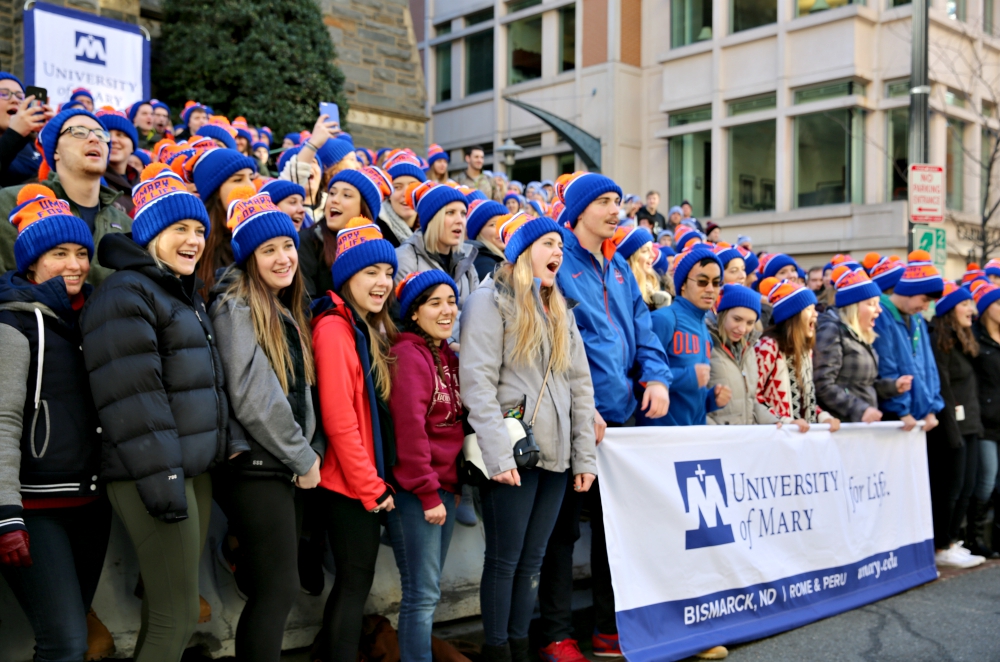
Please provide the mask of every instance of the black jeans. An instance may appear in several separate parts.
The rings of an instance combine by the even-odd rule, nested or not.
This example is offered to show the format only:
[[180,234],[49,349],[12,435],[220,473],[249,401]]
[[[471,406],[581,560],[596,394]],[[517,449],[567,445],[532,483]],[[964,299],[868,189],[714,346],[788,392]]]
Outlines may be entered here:
[[300,591],[297,562],[299,510],[296,506],[296,489],[289,479],[274,477],[250,478],[231,474],[223,484],[217,483],[217,494],[226,488],[231,532],[237,537],[241,554],[237,568],[241,587],[249,598],[240,616],[235,638],[236,660],[271,662],[280,658],[286,620]]
[[603,634],[617,634],[614,595],[608,558],[599,481],[597,478],[587,493],[577,493],[569,482],[557,522],[550,538],[542,567],[539,594],[542,639],[547,643],[572,638],[573,549],[580,536],[580,515],[585,504],[589,510],[591,529],[591,570],[593,602],[597,631]]
[[110,533],[111,509],[108,500],[102,497],[96,502],[80,507],[23,511],[23,518],[30,537],[30,552],[33,562],[31,568],[15,568],[0,564],[0,570],[25,613],[33,629],[36,643],[35,661],[46,662],[83,659],[88,649],[86,615],[93,599],[102,571]]
[[336,570],[334,584],[324,610],[323,633],[321,640],[323,658],[332,662],[356,662],[362,629],[363,609],[373,583],[380,538],[380,514],[368,512],[360,501],[320,487],[317,491],[325,506],[330,542]]
[[957,540],[960,534],[961,523],[967,509],[970,497],[975,487],[975,475],[978,464],[978,435],[963,435],[962,446],[957,448],[951,447],[942,435],[929,436],[927,445],[928,463],[935,545],[935,549],[946,549]]

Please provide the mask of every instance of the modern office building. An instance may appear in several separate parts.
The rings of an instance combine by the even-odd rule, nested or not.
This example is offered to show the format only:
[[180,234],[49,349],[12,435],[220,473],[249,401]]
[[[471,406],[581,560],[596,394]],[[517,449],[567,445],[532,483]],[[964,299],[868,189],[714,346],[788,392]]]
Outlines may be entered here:
[[[601,139],[601,170],[621,182],[627,192],[660,191],[664,207],[689,199],[697,217],[721,224],[724,240],[750,234],[757,249],[788,252],[821,264],[837,251],[861,255],[870,250],[906,253],[906,176],[912,7],[897,0],[869,0],[869,4],[823,0],[409,0],[427,83],[428,140],[450,150],[452,168],[463,169],[463,149],[482,144],[494,169],[502,167],[502,159],[490,157],[509,136],[524,148],[511,172],[518,180],[549,178],[583,166],[548,124],[503,100],[513,98],[556,114]],[[961,272],[970,243],[959,238],[959,225],[978,225],[986,190],[986,167],[994,151],[1000,76],[1000,29],[995,0],[930,0],[930,162],[946,166],[949,276]],[[992,190],[1000,183],[994,166]]]

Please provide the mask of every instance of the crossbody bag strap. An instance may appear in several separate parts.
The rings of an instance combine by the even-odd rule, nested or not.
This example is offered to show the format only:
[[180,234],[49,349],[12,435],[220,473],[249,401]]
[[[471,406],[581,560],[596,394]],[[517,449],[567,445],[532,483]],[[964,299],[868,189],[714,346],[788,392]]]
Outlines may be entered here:
[[548,378],[551,371],[553,356],[551,356],[548,365],[535,406],[531,421],[529,422],[528,426],[533,428],[545,390]]

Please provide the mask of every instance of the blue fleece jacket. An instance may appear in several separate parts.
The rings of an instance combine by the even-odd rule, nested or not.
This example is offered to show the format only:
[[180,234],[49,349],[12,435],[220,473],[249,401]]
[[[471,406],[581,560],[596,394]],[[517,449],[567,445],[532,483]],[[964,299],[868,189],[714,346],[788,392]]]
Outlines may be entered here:
[[700,309],[683,297],[677,297],[669,307],[659,309],[650,314],[654,332],[666,350],[672,375],[670,390],[670,407],[666,416],[659,419],[648,419],[637,411],[636,425],[669,426],[705,425],[707,413],[718,409],[713,390],[707,387],[699,388],[695,367],[699,363],[708,366],[710,362],[711,340],[705,321],[706,311]]
[[557,282],[564,295],[580,304],[573,311],[584,342],[593,382],[597,409],[606,421],[620,424],[629,421],[636,409],[637,401],[634,394],[635,381],[645,382],[658,381],[669,387],[670,374],[664,349],[652,331],[649,312],[627,262],[616,252],[613,242],[606,241],[602,250],[605,259],[603,265],[581,245],[574,234],[564,229],[564,261],[557,275]]
[[879,378],[894,379],[904,375],[913,375],[912,387],[910,391],[880,402],[880,408],[899,417],[910,415],[917,419],[924,418],[927,414],[940,412],[945,405],[940,393],[940,382],[926,321],[921,315],[911,315],[907,326],[902,315],[886,294],[881,295],[883,313],[876,319],[875,328],[878,337],[873,345],[879,357]]

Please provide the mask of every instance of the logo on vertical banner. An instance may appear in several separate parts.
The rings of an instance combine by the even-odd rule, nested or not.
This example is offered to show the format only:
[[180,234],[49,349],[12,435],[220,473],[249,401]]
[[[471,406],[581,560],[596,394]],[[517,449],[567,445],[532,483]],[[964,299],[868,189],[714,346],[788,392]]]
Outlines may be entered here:
[[106,47],[106,41],[104,37],[78,31],[75,32],[75,60],[106,66],[107,62]]
[[698,528],[686,531],[685,549],[695,549],[732,543],[735,541],[731,526],[722,520],[722,511],[728,510],[728,499],[720,459],[675,462],[675,470],[686,513],[698,514]]

